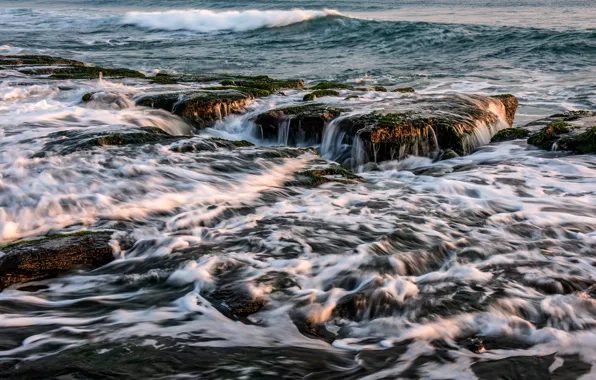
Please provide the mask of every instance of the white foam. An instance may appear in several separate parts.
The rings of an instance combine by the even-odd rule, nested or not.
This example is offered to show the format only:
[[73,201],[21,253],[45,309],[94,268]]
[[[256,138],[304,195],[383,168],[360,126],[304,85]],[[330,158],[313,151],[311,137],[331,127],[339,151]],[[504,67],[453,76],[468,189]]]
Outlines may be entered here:
[[149,29],[168,30],[187,30],[205,33],[221,31],[230,31],[239,32],[269,27],[278,27],[285,26],[316,18],[342,15],[336,10],[303,10],[299,9],[287,10],[252,10],[238,11],[232,10],[219,12],[206,9],[190,9],[186,10],[174,10],[159,12],[128,12],[121,22]]

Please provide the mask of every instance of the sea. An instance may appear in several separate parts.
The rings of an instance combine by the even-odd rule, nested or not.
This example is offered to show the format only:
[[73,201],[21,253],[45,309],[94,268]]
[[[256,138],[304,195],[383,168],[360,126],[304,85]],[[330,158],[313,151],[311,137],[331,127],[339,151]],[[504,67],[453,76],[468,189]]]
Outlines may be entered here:
[[[362,180],[304,186],[292,180],[315,163],[332,164],[338,136],[326,131],[321,145],[288,146],[288,140],[263,141],[255,131],[254,118],[266,110],[301,104],[303,91],[293,90],[252,101],[245,114],[224,116],[213,127],[198,131],[177,116],[134,105],[139,95],[186,87],[107,78],[51,80],[0,69],[0,259],[3,245],[56,233],[115,230],[114,262],[92,271],[78,271],[36,282],[34,288],[9,287],[0,293],[0,379],[596,379],[596,158],[594,154],[579,155],[536,149],[523,140],[481,144],[469,155],[442,161],[413,155],[371,166],[351,167]],[[304,80],[307,87],[326,80],[357,86],[413,87],[417,95],[370,91],[354,103],[363,112],[407,96],[480,95],[514,94],[519,102],[515,127],[564,111],[596,110],[596,3],[592,0],[331,0],[327,1],[169,0],[0,0],[0,55],[41,54],[72,59],[99,66],[128,68],[148,74],[265,76]],[[61,155],[36,155],[57,132],[112,131],[148,126],[199,140],[211,137],[250,141],[254,147],[180,153],[171,150],[171,143],[104,147]],[[229,305],[246,296],[263,303],[256,313],[240,317],[229,312]],[[83,94],[104,91],[119,97],[116,103],[81,102]],[[346,102],[341,98],[328,100],[339,107]]]

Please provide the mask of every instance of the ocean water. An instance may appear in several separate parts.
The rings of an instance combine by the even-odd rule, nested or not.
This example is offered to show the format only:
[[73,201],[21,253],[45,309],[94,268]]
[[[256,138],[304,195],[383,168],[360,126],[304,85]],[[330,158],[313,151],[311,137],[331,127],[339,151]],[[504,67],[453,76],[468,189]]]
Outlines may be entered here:
[[[253,101],[244,115],[231,115],[191,139],[202,141],[208,136],[249,140],[257,145],[247,149],[175,153],[168,144],[100,148],[66,155],[34,156],[56,132],[123,130],[152,125],[176,136],[193,133],[192,126],[170,113],[135,106],[134,100],[147,93],[164,91],[164,86],[135,80],[76,80],[50,81],[3,69],[0,73],[0,245],[56,232],[113,229],[131,246],[114,246],[118,259],[104,268],[37,282],[34,292],[13,287],[0,291],[0,377],[81,379],[110,378],[183,379],[271,378],[406,379],[596,378],[596,298],[596,156],[541,151],[520,140],[481,146],[468,156],[437,162],[423,156],[382,163],[374,171],[356,167],[364,181],[352,184],[332,183],[312,188],[291,183],[298,171],[335,160],[338,137],[329,124],[318,154],[287,145],[287,134],[274,142],[260,140],[251,121],[260,113],[278,107],[299,104],[304,92],[294,90]],[[264,75],[303,79],[309,84],[331,79],[355,85],[412,86],[420,96],[516,94],[520,102],[515,125],[569,110],[596,110],[596,3],[582,0],[468,1],[245,1],[28,0],[3,2],[0,11],[0,54],[48,54],[104,66],[130,68],[148,73]],[[263,299],[267,306],[249,317],[238,318],[225,311],[231,295]],[[406,100],[408,95],[370,91],[356,102],[359,113]],[[93,90],[110,93],[118,101],[81,103],[82,95]],[[485,352],[470,349],[470,341],[484,339]],[[207,85],[167,86],[180,91]],[[346,105],[339,97],[328,102]]]

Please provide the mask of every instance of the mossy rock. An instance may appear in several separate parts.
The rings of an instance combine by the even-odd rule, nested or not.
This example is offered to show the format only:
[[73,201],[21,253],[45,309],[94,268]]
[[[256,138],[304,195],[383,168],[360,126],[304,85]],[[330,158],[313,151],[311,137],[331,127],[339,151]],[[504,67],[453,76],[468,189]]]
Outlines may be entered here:
[[80,151],[90,150],[97,147],[151,144],[172,142],[182,137],[178,136],[173,136],[156,127],[144,127],[136,129],[126,130],[110,133],[111,132],[90,133],[78,131],[66,131],[53,133],[47,136],[55,140],[46,143],[41,151],[36,153],[33,157],[44,157],[49,153],[65,155]]
[[4,246],[0,248],[4,255],[0,257],[0,290],[12,285],[32,281],[36,281],[54,277],[74,270],[87,269],[94,269],[110,262],[114,259],[112,249],[109,244],[112,232],[101,231],[103,232],[84,232],[69,234],[52,235],[36,240],[21,241]]
[[345,100],[359,99],[361,97],[357,95],[350,95],[346,97]]
[[300,144],[317,144],[321,143],[324,128],[327,123],[341,115],[342,109],[331,107],[316,103],[299,106],[289,107],[271,110],[258,115],[254,121],[255,125],[259,127],[255,130],[259,133],[256,137],[266,140],[277,140],[282,126],[288,128],[287,135],[287,144],[292,146]]
[[403,88],[397,88],[392,90],[392,92],[399,93],[415,93],[415,92],[414,88],[410,87],[405,87]]
[[440,157],[440,160],[447,160],[456,158],[460,157],[456,152],[452,150],[448,150],[448,151],[443,152]]
[[558,143],[560,150],[569,150],[574,152],[583,154],[596,153],[596,126],[593,126],[586,131],[576,136],[561,139]]
[[374,91],[381,92],[388,92],[388,91],[385,87],[381,86],[374,86],[373,89]]
[[0,66],[50,66],[57,65],[80,66],[84,66],[84,63],[75,60],[67,59],[59,57],[55,57],[44,55],[0,55]]
[[312,90],[319,90],[340,89],[345,89],[350,90],[354,89],[353,86],[347,84],[334,82],[321,82],[310,88]]
[[565,134],[570,133],[569,124],[563,121],[558,121],[550,124],[538,132],[534,134],[528,139],[528,143],[546,150],[552,150],[553,144],[559,140],[561,134]]
[[93,97],[95,94],[95,92],[87,92],[82,96],[82,100],[83,102],[87,102],[91,101]]
[[240,92],[248,95],[254,98],[266,97],[272,94],[269,90],[258,88],[249,87],[231,86],[221,86],[217,87],[207,87],[203,89],[208,90],[231,90]]
[[100,77],[100,72],[104,77],[121,78],[146,78],[143,73],[133,70],[122,68],[118,68],[112,69],[94,66],[75,66],[73,67],[61,68],[53,69],[49,79],[57,79],[61,80],[66,79],[96,79]]
[[149,79],[151,83],[156,84],[161,84],[166,85],[173,84],[177,84],[179,83],[178,78],[177,80],[175,76],[172,76],[165,74],[158,75],[150,77],[146,78]]
[[524,139],[528,137],[531,133],[531,131],[527,129],[518,127],[516,128],[507,128],[500,131],[492,137],[491,141],[492,143],[499,142],[514,140],[519,139]]
[[339,92],[332,90],[318,90],[306,95],[303,97],[303,101],[313,101],[317,99],[318,98],[328,96],[339,96],[340,94]]
[[319,169],[313,169],[302,171],[297,174],[299,180],[298,183],[309,187],[315,187],[325,183],[334,182],[348,184],[357,183],[358,181],[362,181],[362,178],[356,175],[351,171],[339,165],[333,165],[331,166]]
[[218,87],[217,90],[201,90],[186,92],[179,92],[167,93],[143,96],[135,102],[137,105],[159,109],[163,109],[173,113],[181,117],[199,129],[211,126],[220,119],[232,114],[243,113],[247,105],[251,102],[254,97],[247,93],[236,90],[226,90]]

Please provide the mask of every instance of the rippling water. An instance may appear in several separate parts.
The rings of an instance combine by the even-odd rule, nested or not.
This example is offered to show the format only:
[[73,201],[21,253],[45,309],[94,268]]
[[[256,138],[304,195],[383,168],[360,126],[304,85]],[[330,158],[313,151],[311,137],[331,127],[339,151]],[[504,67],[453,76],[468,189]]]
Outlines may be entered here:
[[[303,93],[294,91],[254,101],[245,115],[228,117],[192,139],[201,141],[210,136],[251,140],[257,146],[240,149],[177,153],[168,148],[178,143],[103,148],[40,158],[33,156],[59,131],[111,131],[153,125],[175,135],[189,134],[191,127],[175,115],[134,105],[134,98],[164,87],[134,80],[50,81],[0,71],[0,244],[53,232],[114,228],[130,246],[115,247],[119,259],[104,267],[40,282],[33,292],[12,287],[0,293],[0,375],[9,378],[426,378],[430,379],[595,378],[596,272],[596,156],[539,151],[520,140],[486,145],[468,156],[437,162],[419,156],[384,163],[375,171],[361,171],[362,183],[330,183],[311,189],[293,181],[300,171],[329,161],[308,149],[280,146],[258,139],[250,119],[275,107],[299,104]],[[454,92],[490,94],[511,92],[521,99],[516,124],[569,109],[596,108],[596,7],[586,1],[466,2],[371,2],[298,3],[307,10],[292,10],[296,3],[120,1],[62,1],[18,2],[0,10],[0,53],[46,53],[98,64],[155,72],[260,74],[316,80],[333,79],[350,83],[413,86],[423,96]],[[249,317],[232,316],[223,301],[246,298],[262,299],[266,307]],[[362,110],[401,98],[399,94],[370,93],[360,100]],[[79,102],[88,91],[106,91],[118,97],[118,102]],[[476,352],[469,343],[482,336],[486,352]]]

